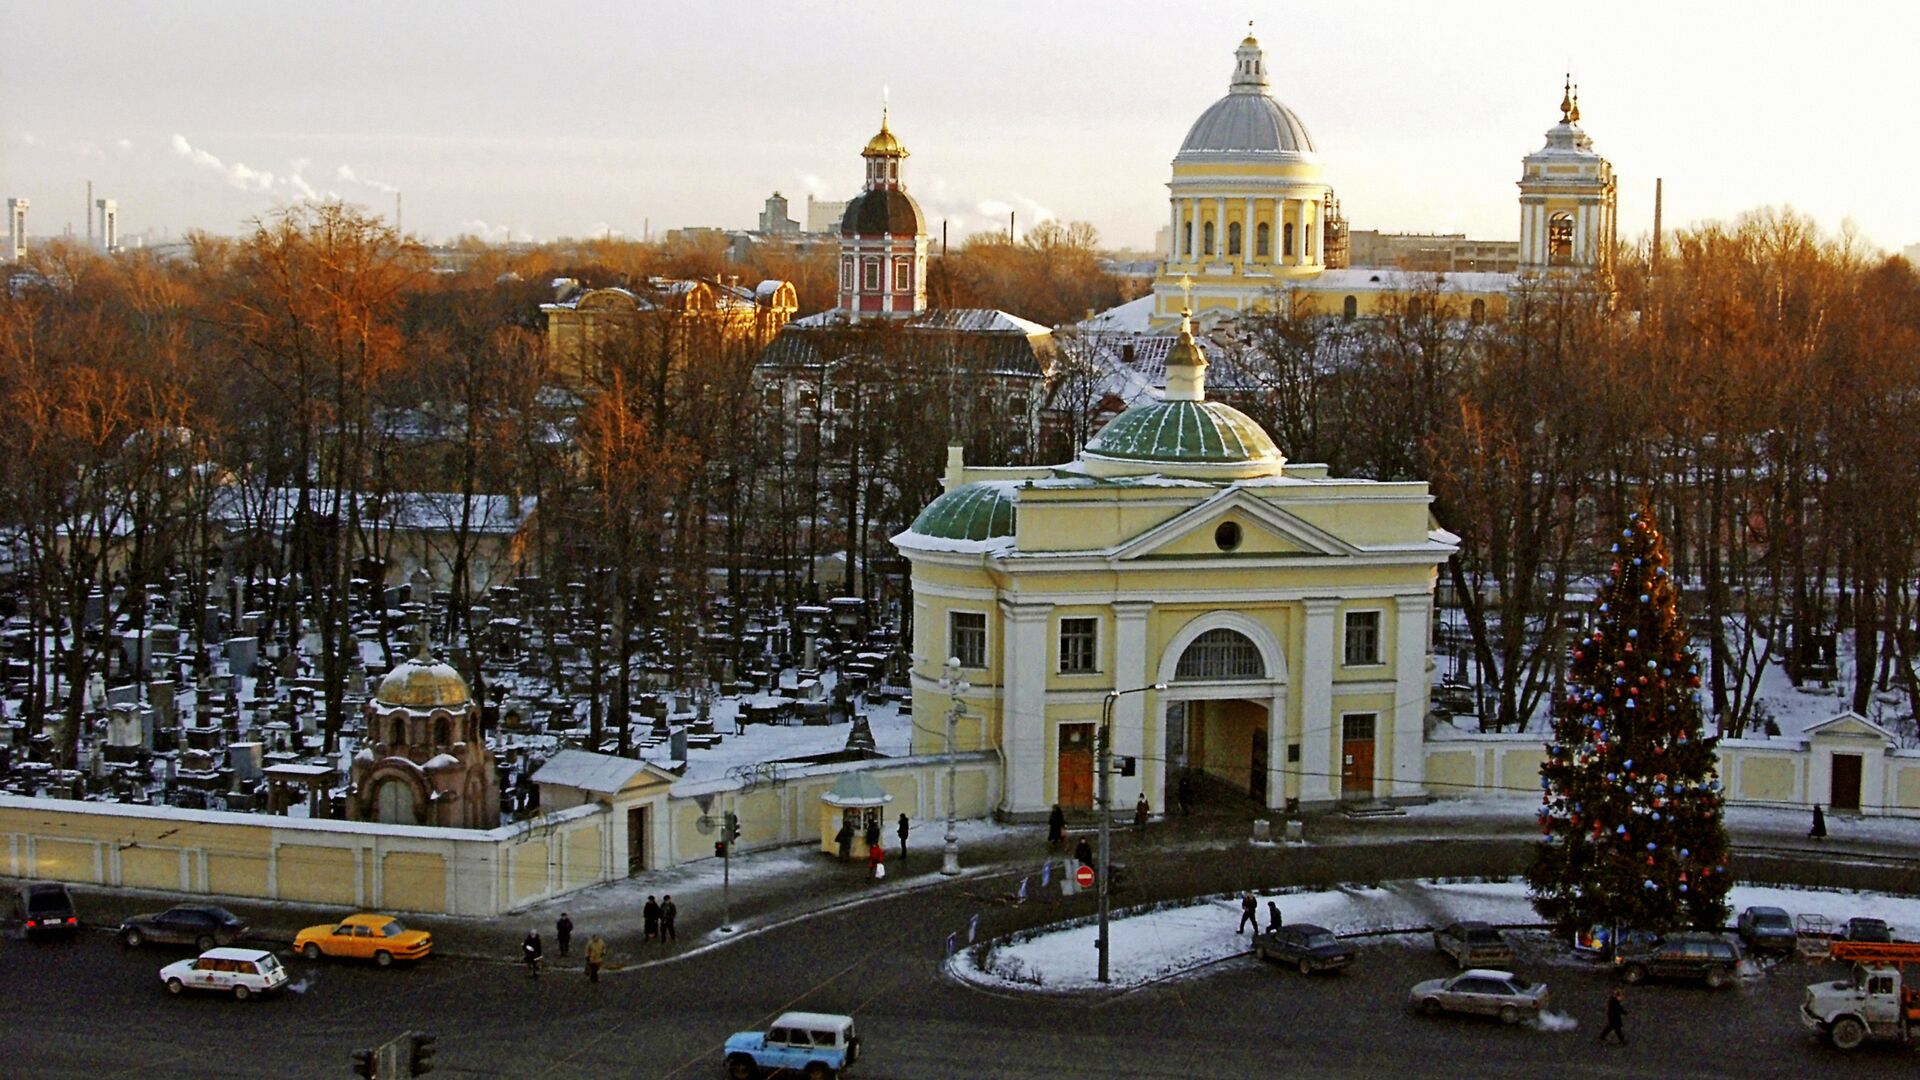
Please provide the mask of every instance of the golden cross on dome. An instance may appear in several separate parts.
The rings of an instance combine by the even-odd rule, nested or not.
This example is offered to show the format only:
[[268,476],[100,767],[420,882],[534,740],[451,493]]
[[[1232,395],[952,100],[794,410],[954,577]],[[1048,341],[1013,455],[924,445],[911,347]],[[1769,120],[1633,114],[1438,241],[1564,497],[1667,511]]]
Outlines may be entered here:
[[1192,298],[1193,281],[1189,275],[1183,275],[1178,283],[1183,293],[1183,306],[1185,311],[1190,313],[1192,308]]

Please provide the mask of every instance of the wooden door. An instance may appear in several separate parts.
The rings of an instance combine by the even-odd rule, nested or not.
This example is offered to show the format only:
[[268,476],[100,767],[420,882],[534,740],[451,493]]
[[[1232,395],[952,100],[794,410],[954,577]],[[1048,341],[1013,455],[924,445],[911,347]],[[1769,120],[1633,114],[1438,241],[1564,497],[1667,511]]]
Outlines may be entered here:
[[1061,724],[1059,734],[1058,769],[1058,800],[1065,809],[1090,810],[1093,805],[1093,780],[1094,768],[1093,737],[1095,724]]
[[647,811],[645,807],[629,808],[627,817],[628,839],[628,869],[629,877],[639,875],[647,870],[646,861]]
[[1374,795],[1373,781],[1374,771],[1374,716],[1370,714],[1344,716],[1343,722],[1341,798],[1347,800],[1371,799]]
[[1859,754],[1832,754],[1832,773],[1830,807],[1838,811],[1858,811],[1860,807],[1862,768],[1862,758]]

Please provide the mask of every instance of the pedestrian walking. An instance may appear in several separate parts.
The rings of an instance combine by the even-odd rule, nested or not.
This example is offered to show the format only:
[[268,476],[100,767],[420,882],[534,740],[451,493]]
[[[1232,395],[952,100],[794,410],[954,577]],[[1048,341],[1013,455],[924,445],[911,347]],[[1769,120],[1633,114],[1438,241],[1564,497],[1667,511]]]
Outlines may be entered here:
[[1091,867],[1093,863],[1092,847],[1089,838],[1083,835],[1078,841],[1075,847],[1074,854],[1076,861],[1083,865]]
[[1193,798],[1193,787],[1190,777],[1183,773],[1179,779],[1177,787],[1177,799],[1181,815],[1186,816],[1190,815]]
[[884,863],[885,855],[884,849],[877,843],[869,844],[869,849],[867,859],[871,877],[876,880],[883,879],[885,875]]
[[870,849],[880,844],[882,834],[877,812],[869,815],[867,819],[864,838],[867,846]]
[[569,955],[570,945],[573,929],[573,924],[568,914],[563,911],[556,923],[556,937],[559,954],[563,958]]
[[1808,835],[1810,839],[1824,839],[1827,835],[1827,828],[1824,814],[1820,804],[1815,804],[1812,813],[1812,824]]
[[585,950],[585,970],[590,982],[597,983],[600,970],[604,963],[607,946],[603,937],[597,933],[590,937]]
[[1064,840],[1065,818],[1062,806],[1057,802],[1052,808],[1048,821],[1048,842],[1049,850],[1057,850]]
[[1271,933],[1276,932],[1283,926],[1282,914],[1275,901],[1267,901],[1268,915],[1267,931]]
[[1136,833],[1145,833],[1150,811],[1144,792],[1139,795],[1134,808],[1134,825]]
[[1606,1024],[1599,1037],[1599,1041],[1604,1042],[1609,1033],[1615,1034],[1622,1046],[1626,1044],[1622,1024],[1626,1012],[1623,999],[1623,990],[1616,986],[1612,990],[1606,1004]]
[[522,954],[529,978],[537,978],[539,974],[539,967],[543,952],[541,939],[536,931],[530,930],[522,945]]
[[654,940],[659,936],[662,911],[661,907],[653,895],[649,895],[643,910],[643,940]]
[[1250,890],[1242,893],[1241,902],[1241,917],[1236,929],[1236,936],[1251,926],[1256,933],[1259,929],[1257,914],[1257,902],[1254,895]]
[[906,852],[910,828],[908,816],[903,811],[899,816],[896,830],[899,840],[899,856],[904,859]]
[[844,823],[836,836],[836,842],[838,849],[838,856],[841,861],[847,861],[850,857],[851,844],[853,839],[854,833],[851,823]]
[[675,926],[677,915],[677,906],[669,893],[664,898],[660,907],[660,934],[663,947],[669,941],[677,941],[677,932]]

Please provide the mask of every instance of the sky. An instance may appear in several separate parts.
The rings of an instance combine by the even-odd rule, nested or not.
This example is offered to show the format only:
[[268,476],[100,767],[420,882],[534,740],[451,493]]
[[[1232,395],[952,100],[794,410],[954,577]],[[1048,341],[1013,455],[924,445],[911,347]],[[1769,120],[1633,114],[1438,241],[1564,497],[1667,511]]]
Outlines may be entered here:
[[1266,49],[1273,94],[1306,121],[1352,228],[1516,238],[1519,163],[1557,119],[1563,74],[1581,84],[1582,125],[1619,174],[1621,237],[1650,233],[1655,177],[1663,177],[1668,228],[1789,205],[1833,233],[1849,223],[1869,245],[1894,250],[1920,241],[1920,150],[1911,115],[1920,6],[1906,2],[1805,3],[1618,0],[1605,4],[1383,2],[916,2],[465,2],[0,0],[7,45],[0,68],[0,196],[31,198],[30,234],[85,233],[85,188],[118,201],[122,235],[232,232],[301,198],[337,196],[390,215],[401,192],[404,228],[431,240],[469,233],[496,240],[660,233],[681,226],[752,227],[768,193],[836,199],[858,192],[862,147],[889,101],[893,129],[911,152],[905,177],[937,236],[1047,219],[1091,221],[1107,245],[1147,247],[1165,220],[1170,162],[1194,119],[1226,90],[1235,48],[1250,21]]

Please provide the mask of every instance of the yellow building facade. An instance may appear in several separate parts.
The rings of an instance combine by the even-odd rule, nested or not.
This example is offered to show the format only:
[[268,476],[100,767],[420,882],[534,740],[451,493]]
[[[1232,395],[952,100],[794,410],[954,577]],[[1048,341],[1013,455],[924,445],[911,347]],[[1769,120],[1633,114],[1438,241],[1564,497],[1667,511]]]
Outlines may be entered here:
[[1075,462],[1038,468],[968,468],[953,450],[942,494],[894,542],[912,567],[916,752],[944,750],[944,719],[958,702],[955,746],[998,751],[1004,771],[1002,817],[1043,817],[1055,803],[1084,810],[1094,801],[1096,734],[1110,711],[1112,753],[1135,760],[1134,775],[1116,778],[1115,804],[1165,806],[1183,774],[1205,777],[1275,807],[1419,796],[1423,791],[1428,639],[1437,567],[1456,549],[1455,539],[1430,522],[1427,485],[1334,478],[1324,466],[1289,464],[1257,423],[1205,395],[1205,358],[1184,318],[1163,399],[1124,411],[1089,441]]

